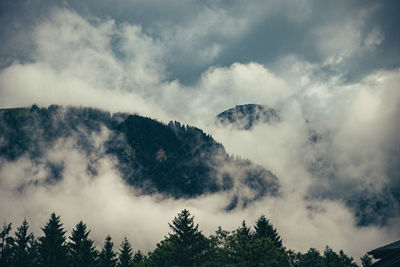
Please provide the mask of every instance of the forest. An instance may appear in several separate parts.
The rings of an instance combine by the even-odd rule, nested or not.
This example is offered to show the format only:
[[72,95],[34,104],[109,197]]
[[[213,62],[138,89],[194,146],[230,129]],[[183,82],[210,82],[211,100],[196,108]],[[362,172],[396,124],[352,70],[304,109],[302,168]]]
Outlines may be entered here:
[[[305,253],[298,252],[286,248],[277,230],[264,215],[260,216],[253,227],[248,226],[245,221],[234,231],[226,231],[220,227],[211,235],[207,237],[201,231],[188,210],[184,209],[169,224],[170,232],[156,245],[155,249],[145,254],[140,250],[135,250],[126,237],[119,246],[115,246],[110,236],[106,235],[102,248],[96,248],[90,236],[90,230],[84,222],[79,221],[68,236],[60,217],[53,213],[43,227],[41,236],[35,237],[29,229],[29,222],[25,219],[12,235],[12,223],[4,223],[0,236],[0,266],[19,267],[79,267],[83,266],[102,267],[133,267],[174,266],[178,267],[199,266],[255,266],[320,267],[349,267],[358,266],[353,259],[341,250],[337,253],[327,245],[322,252],[312,247]],[[367,254],[360,258],[363,267],[372,266],[372,257]]]
[[[274,174],[260,166],[252,163],[248,160],[238,158],[228,154],[223,145],[217,142],[209,135],[205,133],[200,129],[189,125],[183,125],[176,121],[165,124],[153,119],[134,114],[122,113],[111,113],[93,108],[67,107],[52,105],[45,109],[34,105],[28,108],[0,109],[0,161],[0,166],[5,161],[15,161],[23,157],[27,157],[34,162],[44,161],[49,174],[46,183],[57,183],[63,178],[64,168],[64,161],[56,162],[47,158],[47,153],[59,142],[63,142],[70,137],[74,139],[76,148],[86,155],[94,155],[97,151],[94,143],[94,136],[99,136],[102,131],[108,133],[106,138],[102,142],[103,151],[101,157],[113,158],[116,168],[126,182],[143,194],[160,193],[171,198],[190,198],[205,194],[231,190],[236,186],[247,188],[253,193],[243,199],[233,198],[231,204],[227,206],[228,210],[240,205],[244,206],[249,203],[265,196],[278,196],[280,187],[278,179]],[[88,175],[96,177],[98,166],[95,159],[87,167]]]

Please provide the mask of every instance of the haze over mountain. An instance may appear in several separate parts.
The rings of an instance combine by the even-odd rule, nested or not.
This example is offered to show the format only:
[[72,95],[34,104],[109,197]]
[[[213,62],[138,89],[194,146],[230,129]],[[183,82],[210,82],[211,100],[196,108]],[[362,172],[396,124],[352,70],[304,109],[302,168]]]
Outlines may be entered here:
[[[250,225],[263,213],[275,225],[288,247],[304,251],[311,247],[322,249],[328,244],[336,250],[342,249],[356,259],[367,251],[400,239],[399,219],[400,155],[400,75],[399,2],[394,0],[382,1],[326,1],[305,0],[237,1],[109,0],[89,1],[65,0],[15,1],[0,1],[0,109],[28,107],[28,109],[1,111],[0,156],[0,221],[21,222],[26,216],[35,233],[40,233],[45,218],[53,211],[60,215],[67,229],[71,229],[78,220],[86,221],[96,243],[101,244],[106,231],[118,242],[126,235],[138,249],[152,248],[168,231],[167,223],[182,209],[187,208],[198,218],[204,232],[209,234],[220,226],[231,231],[245,219]],[[233,124],[215,123],[217,114],[225,114],[229,121],[247,107],[267,113],[270,119]]]
[[[341,186],[346,186],[345,177],[340,177],[340,171],[328,154],[320,154],[319,157],[312,160],[307,163],[308,170],[319,182],[311,186],[305,198],[326,199],[334,199],[344,201],[346,205],[352,208],[357,218],[357,224],[366,226],[370,224],[385,225],[389,219],[396,218],[400,212],[400,187],[395,181],[400,168],[393,165],[393,161],[388,164],[386,168],[393,180],[391,184],[385,186],[381,191],[375,192],[369,192],[368,188],[360,187],[353,180],[354,185],[347,184],[352,190],[338,192],[337,188]],[[234,127],[239,130],[249,130],[258,124],[268,124],[279,123],[280,120],[279,113],[275,110],[262,105],[249,104],[238,105],[217,115],[217,123],[227,127]],[[328,132],[320,133],[313,129],[311,124],[308,130],[309,136],[309,141],[305,147],[305,151],[310,151],[314,150],[323,144],[330,137]],[[389,155],[387,157],[396,158],[396,155]]]
[[226,110],[217,115],[217,122],[222,124],[229,125],[231,124],[239,129],[250,130],[255,124],[262,123],[270,123],[279,122],[279,116],[277,111],[266,106],[254,104],[246,104],[244,105],[237,105],[233,108]]
[[[29,190],[30,186],[41,186],[56,183],[64,178],[64,161],[47,158],[48,152],[58,143],[62,143],[69,138],[76,139],[76,148],[90,159],[86,172],[95,179],[98,172],[98,159],[109,156],[115,160],[115,167],[127,183],[143,194],[159,193],[171,198],[193,198],[200,195],[228,191],[233,192],[232,200],[226,209],[232,209],[239,205],[244,206],[248,203],[268,195],[277,196],[279,192],[278,178],[269,171],[248,161],[227,154],[223,146],[215,141],[198,128],[182,125],[178,122],[171,122],[167,125],[152,119],[124,113],[111,114],[107,112],[90,108],[61,107],[53,105],[48,108],[40,108],[35,105],[30,108],[0,109],[0,160],[0,170],[5,161],[17,161],[21,158],[25,157],[39,165],[43,166],[47,173],[45,177],[33,175],[24,183],[19,184],[19,191]],[[94,144],[104,147],[103,155]],[[95,140],[96,135],[103,135],[103,139]]]

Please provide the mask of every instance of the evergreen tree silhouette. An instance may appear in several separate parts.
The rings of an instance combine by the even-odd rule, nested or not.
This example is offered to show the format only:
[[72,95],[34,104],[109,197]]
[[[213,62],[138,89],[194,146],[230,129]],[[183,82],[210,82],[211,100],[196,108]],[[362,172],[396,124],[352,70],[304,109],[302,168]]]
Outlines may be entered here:
[[141,266],[141,265],[145,260],[146,259],[144,255],[141,250],[139,250],[135,252],[132,260],[133,266]]
[[130,244],[126,237],[125,237],[121,245],[121,247],[119,253],[118,262],[117,266],[120,267],[132,267],[133,265],[132,261],[133,255],[132,249]]
[[14,238],[10,236],[10,233],[12,229],[12,224],[10,223],[8,224],[4,223],[3,226],[2,230],[0,234],[0,267],[3,267],[10,266],[13,254]]
[[172,233],[157,245],[157,247],[151,255],[149,261],[152,264],[149,266],[203,266],[209,259],[211,254],[210,251],[210,243],[198,229],[198,225],[194,225],[194,217],[191,216],[188,210],[184,209],[178,216],[173,219],[172,224],[168,224],[172,231]]
[[28,233],[29,225],[26,219],[24,219],[21,226],[17,228],[17,230],[15,233],[15,243],[13,259],[13,266],[16,267],[21,267],[30,266],[33,264],[33,260],[31,257],[30,249],[31,243],[34,238],[32,233]]
[[39,243],[37,239],[35,239],[34,235],[32,235],[32,239],[29,241],[28,252],[29,257],[31,262],[31,267],[36,267],[40,266],[40,260],[39,247]]
[[263,214],[257,221],[255,227],[254,225],[255,231],[255,237],[267,237],[271,239],[275,244],[278,247],[282,247],[282,241],[277,231],[269,221]]
[[228,261],[236,266],[240,266],[248,264],[251,260],[251,255],[250,246],[252,241],[253,235],[251,229],[247,226],[245,221],[243,220],[241,226],[235,230],[233,234],[228,237],[228,241],[226,245],[226,248],[228,252]]
[[112,243],[111,238],[108,234],[107,237],[105,239],[104,245],[99,255],[99,266],[102,267],[115,267],[117,263],[116,253],[113,250],[113,241]]
[[198,224],[194,225],[194,216],[191,217],[190,212],[184,208],[173,220],[172,224],[169,224],[169,226],[173,232],[169,236],[174,248],[174,256],[172,257],[176,259],[175,264],[179,266],[193,266],[203,260],[207,253],[208,243],[206,239],[203,235],[198,229]]
[[298,266],[301,267],[324,267],[326,266],[324,260],[324,258],[317,249],[313,248],[310,248],[306,254],[301,255],[301,253],[299,258],[300,258]]
[[372,257],[368,254],[367,253],[365,254],[361,257],[360,258],[362,265],[362,267],[371,267],[373,263],[372,262]]
[[92,240],[88,237],[90,232],[85,225],[81,220],[75,227],[72,231],[70,238],[70,242],[68,243],[69,253],[70,253],[72,266],[77,267],[86,267],[95,266],[97,254]]
[[41,266],[48,267],[63,267],[68,266],[68,252],[66,242],[65,244],[66,239],[65,234],[67,232],[63,229],[60,217],[55,215],[55,213],[52,213],[48,222],[42,229],[45,235],[39,238],[39,250]]
[[328,267],[357,267],[357,263],[354,263],[353,258],[348,256],[341,250],[340,250],[338,255],[335,251],[334,251],[328,246],[325,247],[324,254],[325,266]]

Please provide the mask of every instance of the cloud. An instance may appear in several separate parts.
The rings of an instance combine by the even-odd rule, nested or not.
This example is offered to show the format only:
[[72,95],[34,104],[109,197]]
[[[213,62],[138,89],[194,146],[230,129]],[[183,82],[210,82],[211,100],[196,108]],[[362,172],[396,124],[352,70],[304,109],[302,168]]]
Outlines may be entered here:
[[[293,139],[286,127],[295,127],[289,123],[276,132],[286,134],[277,151],[263,151],[275,156],[257,155],[258,163],[268,163],[271,167],[276,167],[283,180],[284,190],[282,197],[269,197],[253,203],[245,209],[236,209],[228,213],[223,209],[230,200],[230,193],[225,193],[201,196],[193,199],[179,200],[167,199],[157,195],[149,196],[140,195],[132,188],[126,185],[114,167],[113,159],[104,155],[103,142],[107,139],[108,133],[104,128],[100,133],[91,136],[93,151],[88,155],[79,149],[75,136],[60,140],[39,159],[34,162],[25,157],[13,162],[3,162],[0,169],[0,198],[1,220],[12,221],[16,227],[24,218],[28,219],[36,236],[41,235],[40,227],[44,225],[50,213],[54,211],[61,217],[65,227],[69,232],[80,219],[86,222],[97,245],[101,247],[105,234],[110,234],[118,245],[126,235],[133,244],[134,248],[146,251],[154,249],[155,245],[169,231],[167,223],[183,208],[188,208],[196,217],[196,222],[200,224],[200,229],[206,234],[212,234],[220,224],[226,230],[235,230],[244,218],[251,226],[262,213],[269,217],[282,236],[287,247],[305,252],[310,246],[322,249],[328,244],[335,249],[344,249],[346,253],[358,256],[375,247],[377,243],[384,243],[391,239],[396,228],[389,226],[383,228],[369,227],[359,228],[354,225],[354,215],[342,203],[335,201],[307,200],[303,199],[304,187],[300,184],[307,178],[297,157],[290,157],[290,151],[297,145],[298,137],[290,144],[284,142]],[[42,183],[49,174],[45,166],[48,160],[64,165],[63,179],[55,183]],[[247,146],[258,139],[257,131],[252,134],[246,131],[236,132],[236,136]],[[87,170],[87,165],[96,163],[98,175],[94,177]],[[267,148],[274,140],[265,139],[267,143],[257,143],[258,147]],[[267,128],[260,126],[258,134],[265,133]],[[283,159],[288,156],[288,161],[275,162],[271,159]],[[290,179],[293,184],[289,184],[290,176],[295,174],[297,179]],[[242,138],[247,133],[251,138]],[[234,146],[228,142],[229,148]],[[250,147],[242,151],[248,152]]]
[[[126,111],[135,112],[167,120],[177,118],[187,121],[195,114],[207,112],[216,113],[237,103],[261,101],[270,105],[290,94],[285,83],[258,63],[241,64],[236,63],[226,68],[212,67],[203,74],[201,80],[190,89],[176,81],[166,81],[165,43],[155,40],[143,32],[140,26],[125,24],[116,24],[113,20],[99,21],[90,23],[71,10],[65,9],[54,9],[51,16],[36,27],[32,34],[36,49],[32,55],[33,61],[28,63],[15,62],[0,72],[1,93],[3,97],[0,103],[3,107],[26,106],[35,103],[42,105],[58,104],[69,105],[84,105],[102,108],[114,111]],[[181,110],[193,109],[191,113],[182,115]],[[228,94],[230,99],[225,98]]]
[[[18,20],[3,16],[12,30],[1,30],[0,35],[5,44],[1,50],[0,107],[28,106],[34,103],[45,106],[52,104],[92,106],[115,112],[120,111],[135,112],[167,122],[174,119],[201,127],[225,145],[228,152],[250,159],[275,173],[282,183],[282,197],[262,199],[243,210],[221,211],[229,200],[229,195],[210,195],[188,200],[162,200],[158,197],[140,196],[124,184],[110,159],[102,156],[100,144],[98,154],[91,155],[99,162],[99,175],[94,179],[86,171],[87,160],[70,140],[63,140],[46,155],[42,162],[36,165],[24,157],[15,162],[1,162],[1,220],[11,220],[16,224],[27,216],[37,233],[51,211],[57,211],[69,229],[82,218],[86,221],[99,245],[108,231],[117,241],[127,234],[136,248],[151,249],[168,231],[167,223],[183,208],[190,208],[206,233],[211,233],[219,225],[231,230],[240,225],[242,218],[252,223],[262,213],[266,214],[278,228],[288,247],[305,250],[312,246],[322,248],[327,244],[357,256],[399,236],[394,220],[381,227],[357,227],[354,212],[344,201],[355,192],[379,194],[384,190],[398,188],[399,130],[399,71],[389,58],[398,58],[398,43],[382,15],[391,5],[372,6],[348,1],[327,5],[312,1],[254,1],[244,4],[240,1],[227,2],[169,1],[121,1],[117,4],[106,1],[89,2],[71,1],[62,7],[21,4],[15,14]],[[250,132],[218,127],[213,124],[214,116],[227,108],[244,103],[266,104],[280,111],[281,123],[258,125]],[[17,190],[22,183],[45,180],[48,175],[45,160],[51,158],[57,163],[64,162],[65,176],[61,183],[45,187],[32,186],[21,192]],[[311,129],[321,137],[318,143],[310,144],[309,138]],[[28,9],[38,16],[22,19]],[[315,192],[325,194],[327,199],[314,199]],[[309,171],[312,165],[320,172]]]
[[113,20],[117,24],[139,25],[145,35],[162,44],[166,71],[169,80],[179,79],[184,85],[192,85],[197,82],[202,72],[214,65],[228,66],[235,62],[254,62],[271,65],[277,60],[290,54],[294,54],[314,63],[329,63],[331,71],[343,73],[349,80],[386,66],[395,67],[393,59],[397,57],[398,40],[394,38],[392,25],[396,25],[400,22],[383,15],[396,9],[397,1],[388,1],[385,5],[377,3],[352,1],[340,1],[330,4],[322,4],[313,0],[291,1],[249,1],[244,3],[240,1],[193,1],[134,1],[120,0],[116,2],[104,1],[54,1],[44,0],[36,1],[3,2],[5,13],[3,17],[5,27],[0,32],[0,37],[4,42],[0,52],[2,66],[6,66],[15,58],[23,61],[30,60],[34,47],[29,35],[35,27],[52,15],[55,7],[67,8],[91,22]]
[[[159,48],[150,37],[143,34],[140,27],[132,25],[116,25],[112,20],[91,24],[75,13],[67,9],[55,9],[50,17],[36,27],[32,34],[36,49],[32,56],[33,61],[28,63],[21,63],[17,61],[1,71],[0,79],[2,99],[0,104],[4,107],[21,106],[27,106],[33,103],[44,105],[56,104],[73,105],[83,105],[104,108],[114,111],[130,111],[163,116],[162,111],[156,106],[148,102],[144,99],[154,94],[149,88],[157,88],[162,80],[163,70],[163,65],[159,63],[158,52]],[[118,42],[118,50],[114,50],[111,46],[112,41]],[[119,52],[124,54],[124,59],[120,60],[114,55]]]

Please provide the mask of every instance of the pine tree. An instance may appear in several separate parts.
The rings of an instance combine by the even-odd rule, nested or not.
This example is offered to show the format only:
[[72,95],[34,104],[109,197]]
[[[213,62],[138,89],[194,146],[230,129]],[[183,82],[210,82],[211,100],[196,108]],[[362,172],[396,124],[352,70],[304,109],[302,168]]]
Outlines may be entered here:
[[93,244],[93,240],[88,237],[90,232],[85,225],[81,220],[72,231],[70,238],[70,242],[68,244],[69,251],[71,258],[72,265],[75,267],[87,267],[94,266],[96,262],[97,253]]
[[268,237],[258,236],[247,226],[245,221],[243,221],[241,226],[233,232],[233,234],[228,237],[225,247],[227,252],[227,257],[225,261],[232,266],[259,266],[284,267],[289,266],[289,258],[286,253],[284,248],[276,246],[272,240]]
[[169,227],[173,230],[173,234],[169,234],[170,238],[176,240],[180,243],[184,245],[186,245],[199,233],[198,229],[198,225],[194,225],[194,217],[190,217],[190,214],[188,210],[184,209],[181,213],[179,213],[177,217],[174,218],[172,224],[169,223]]
[[327,245],[324,251],[324,253],[325,267],[357,267],[357,263],[354,263],[353,258],[348,256],[341,250],[340,249],[339,254],[338,254],[329,247]]
[[105,239],[104,245],[100,253],[99,258],[99,266],[102,267],[115,267],[117,263],[116,254],[113,250],[113,242],[111,241],[111,237],[108,235]]
[[130,244],[126,237],[125,236],[123,243],[122,241],[121,247],[119,253],[118,262],[117,266],[120,267],[132,267],[133,265],[132,261],[133,255],[132,249]]
[[17,228],[17,230],[15,233],[15,243],[13,261],[13,265],[16,267],[20,267],[31,266],[33,262],[31,258],[30,251],[30,246],[33,239],[33,234],[28,232],[29,227],[28,223],[26,219],[25,218],[21,226]]
[[210,251],[212,255],[210,255],[211,261],[210,261],[208,266],[220,266],[226,263],[228,256],[227,243],[230,237],[230,233],[231,232],[223,230],[220,225],[214,235],[209,236],[210,247]]
[[228,259],[230,263],[239,266],[243,266],[248,264],[251,259],[251,253],[250,248],[253,237],[253,234],[250,228],[247,226],[245,221],[243,220],[241,226],[234,231],[232,235],[228,237],[228,241],[226,245],[226,248],[228,252]]
[[151,253],[149,261],[152,264],[149,266],[203,266],[209,259],[211,254],[210,251],[211,246],[209,241],[198,229],[198,225],[194,225],[194,217],[191,217],[188,210],[184,209],[178,216],[173,219],[172,224],[168,224],[172,231],[164,240],[159,243],[153,253]]
[[133,266],[141,266],[142,262],[143,263],[145,259],[145,257],[141,250],[139,250],[135,252],[132,260]]
[[67,266],[68,262],[68,252],[67,247],[65,243],[66,239],[65,235],[66,231],[64,230],[60,221],[60,217],[55,215],[55,213],[52,213],[48,222],[42,229],[45,235],[39,238],[39,250],[41,265],[45,267],[62,267]]
[[325,265],[324,258],[317,249],[313,248],[310,248],[307,253],[306,253],[302,255],[300,253],[299,267],[324,267]]
[[176,265],[181,266],[193,266],[201,261],[207,253],[208,243],[206,239],[203,235],[198,229],[198,225],[194,223],[194,216],[190,217],[190,213],[188,210],[184,209],[173,220],[172,224],[168,224],[172,231],[174,232],[169,234],[170,239],[175,247],[175,253]]
[[369,254],[365,254],[360,258],[362,265],[362,267],[371,267],[373,263],[372,262],[372,258]]
[[29,257],[31,261],[31,267],[38,267],[40,263],[39,247],[39,243],[32,234],[32,239],[29,241],[28,252]]
[[12,257],[13,253],[14,242],[14,238],[10,236],[10,232],[12,229],[12,225],[10,222],[9,224],[3,223],[3,228],[0,234],[0,267],[5,266],[10,266],[11,264]]
[[269,221],[263,214],[257,221],[255,227],[254,225],[255,231],[255,237],[267,237],[271,239],[275,244],[278,247],[282,247],[282,241],[277,231]]

